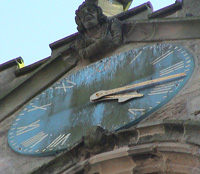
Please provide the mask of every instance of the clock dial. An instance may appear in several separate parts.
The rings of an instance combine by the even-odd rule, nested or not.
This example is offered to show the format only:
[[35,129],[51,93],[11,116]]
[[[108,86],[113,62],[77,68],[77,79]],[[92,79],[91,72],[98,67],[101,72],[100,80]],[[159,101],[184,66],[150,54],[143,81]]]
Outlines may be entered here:
[[[100,125],[104,128],[110,131],[118,130],[123,128],[127,128],[137,123],[168,102],[184,86],[191,75],[194,67],[194,61],[190,52],[183,47],[175,45],[163,44],[158,44],[140,48],[119,54],[105,59],[90,65],[67,77],[57,82],[29,102],[19,114],[8,132],[8,141],[11,148],[17,152],[26,155],[40,156],[51,155],[68,148],[80,140],[90,127]],[[104,91],[104,96],[94,101],[91,100],[93,94],[99,91]],[[132,88],[126,88],[128,86]]]

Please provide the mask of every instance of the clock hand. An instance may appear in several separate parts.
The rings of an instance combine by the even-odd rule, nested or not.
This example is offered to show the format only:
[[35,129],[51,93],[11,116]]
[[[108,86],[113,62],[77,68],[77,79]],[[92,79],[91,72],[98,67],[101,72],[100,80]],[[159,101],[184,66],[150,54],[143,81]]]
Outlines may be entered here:
[[124,102],[133,98],[137,98],[145,96],[142,94],[137,93],[137,91],[134,91],[129,93],[123,94],[109,95],[107,95],[101,98],[94,101],[90,101],[93,102],[97,102],[105,100],[109,100],[118,99],[118,101],[119,103]]
[[173,75],[160,78],[147,81],[146,81],[139,83],[127,86],[122,87],[109,90],[105,90],[99,91],[95,93],[90,96],[90,101],[93,102],[96,100],[109,95],[112,94],[113,94],[125,91],[130,89],[134,89],[135,88],[144,86],[157,83],[157,82],[161,82],[164,81],[169,80],[180,77],[183,77],[187,75],[186,73],[181,73]]

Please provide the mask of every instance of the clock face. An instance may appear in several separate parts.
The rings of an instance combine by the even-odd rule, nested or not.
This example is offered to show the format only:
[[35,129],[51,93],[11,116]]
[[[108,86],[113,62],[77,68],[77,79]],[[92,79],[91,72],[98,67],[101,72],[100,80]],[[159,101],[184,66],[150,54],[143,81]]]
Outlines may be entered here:
[[[127,128],[137,123],[168,102],[184,86],[191,75],[194,67],[194,61],[192,56],[188,50],[181,46],[165,44],[158,44],[140,48],[119,54],[102,60],[90,65],[67,77],[57,82],[30,101],[23,109],[16,118],[11,127],[8,133],[8,142],[11,148],[18,153],[26,155],[39,156],[51,155],[68,148],[75,144],[86,133],[89,128],[100,124],[102,127],[111,131]],[[92,95],[97,92],[104,90],[112,91],[109,95],[104,92],[105,96],[92,102],[90,100]],[[126,101],[122,101],[127,96],[131,97]],[[117,92],[112,93],[114,88]],[[130,88],[126,90],[127,84]],[[136,87],[131,89],[131,85]]]

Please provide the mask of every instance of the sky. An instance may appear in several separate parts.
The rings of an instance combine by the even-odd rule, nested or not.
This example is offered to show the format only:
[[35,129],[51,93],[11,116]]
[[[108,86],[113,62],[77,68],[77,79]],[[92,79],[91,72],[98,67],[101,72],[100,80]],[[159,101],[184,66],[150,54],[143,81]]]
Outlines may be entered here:
[[[49,44],[61,39],[74,33],[77,32],[75,21],[75,11],[78,7],[83,1],[83,0],[19,0],[0,0],[0,20],[1,24],[0,41],[0,64],[4,63],[20,56],[22,57],[26,66],[33,63],[38,61],[51,55],[51,50]],[[150,0],[152,4],[155,11],[162,8],[175,3],[175,0]],[[132,4],[130,8],[132,8],[142,4],[149,1],[147,0],[133,0]]]

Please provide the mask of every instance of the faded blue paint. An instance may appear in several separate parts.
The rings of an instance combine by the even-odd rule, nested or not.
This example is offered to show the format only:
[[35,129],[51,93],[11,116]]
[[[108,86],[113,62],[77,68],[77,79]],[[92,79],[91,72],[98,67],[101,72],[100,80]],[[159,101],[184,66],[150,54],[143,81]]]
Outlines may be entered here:
[[[57,82],[29,102],[19,114],[9,130],[8,137],[8,142],[11,148],[18,153],[26,155],[39,156],[51,155],[74,145],[87,131],[92,126],[99,125],[111,131],[127,128],[137,123],[168,102],[173,96],[177,94],[186,83],[191,75],[194,68],[194,61],[190,52],[184,48],[180,46],[165,44],[158,44],[140,48],[115,55],[90,65],[63,79]],[[144,94],[144,97],[130,100],[124,103],[119,103],[115,100],[92,103],[88,100],[93,93],[102,90],[107,90],[146,81],[175,74],[181,73],[186,72],[188,76],[166,82],[160,82],[156,84],[138,88],[138,93]],[[166,86],[168,82],[175,84],[167,91],[161,86],[155,90],[160,94],[154,95],[150,95],[157,85],[162,85]],[[157,60],[161,56],[167,54],[166,58],[161,59],[158,63],[152,65],[152,62]],[[161,71],[170,73],[160,76]],[[166,70],[169,67],[175,67],[170,71]],[[69,135],[68,139],[64,138]],[[163,91],[167,93],[159,93]],[[38,108],[34,110],[37,105]]]
[[95,115],[95,119],[94,120],[93,125],[100,125],[101,123],[102,117],[103,119],[104,112],[106,112],[104,106],[104,104],[102,103],[100,104],[98,104],[95,108],[94,113],[93,111],[93,115]]

